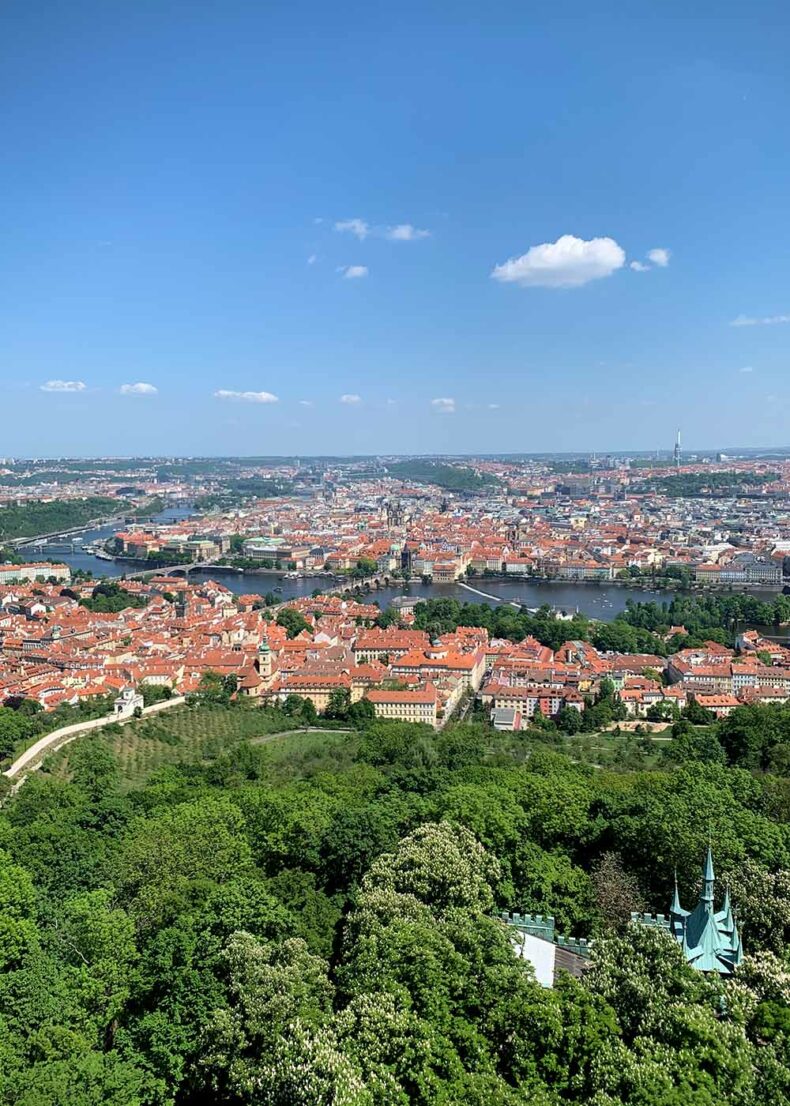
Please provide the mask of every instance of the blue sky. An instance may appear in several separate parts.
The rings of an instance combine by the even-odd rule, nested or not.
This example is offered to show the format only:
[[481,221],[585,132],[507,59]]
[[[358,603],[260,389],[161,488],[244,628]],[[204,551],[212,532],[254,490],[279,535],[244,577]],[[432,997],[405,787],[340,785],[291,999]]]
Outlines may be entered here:
[[790,10],[784,2],[613,3],[317,2],[7,0],[0,12],[0,397],[3,455],[438,452],[669,448],[679,425],[689,447],[787,444],[790,397]]

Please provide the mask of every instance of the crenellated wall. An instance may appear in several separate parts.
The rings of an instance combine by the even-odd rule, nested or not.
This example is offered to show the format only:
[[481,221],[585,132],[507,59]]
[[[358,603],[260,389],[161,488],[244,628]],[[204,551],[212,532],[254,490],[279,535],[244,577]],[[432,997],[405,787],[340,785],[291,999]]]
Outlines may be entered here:
[[578,939],[555,934],[555,918],[550,915],[533,914],[513,912],[501,912],[498,917],[509,926],[529,935],[540,938],[553,944],[557,947],[585,959],[590,958],[593,942],[586,939]]

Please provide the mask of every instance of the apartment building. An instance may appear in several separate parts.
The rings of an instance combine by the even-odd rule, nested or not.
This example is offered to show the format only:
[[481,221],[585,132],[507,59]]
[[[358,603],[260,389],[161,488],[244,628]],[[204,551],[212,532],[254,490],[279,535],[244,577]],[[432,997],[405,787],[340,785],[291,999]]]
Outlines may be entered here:
[[373,689],[366,692],[366,697],[373,705],[377,718],[417,723],[424,723],[436,728],[438,723],[437,709],[439,701],[436,689],[428,683],[424,689],[418,690],[392,689]]

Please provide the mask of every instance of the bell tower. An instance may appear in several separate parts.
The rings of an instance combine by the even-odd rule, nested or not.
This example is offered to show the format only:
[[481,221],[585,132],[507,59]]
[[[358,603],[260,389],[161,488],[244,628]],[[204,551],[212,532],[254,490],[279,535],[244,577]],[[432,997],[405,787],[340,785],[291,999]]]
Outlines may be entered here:
[[272,657],[270,647],[267,640],[264,637],[259,644],[258,649],[258,671],[261,679],[264,683],[268,683],[272,680],[273,668]]

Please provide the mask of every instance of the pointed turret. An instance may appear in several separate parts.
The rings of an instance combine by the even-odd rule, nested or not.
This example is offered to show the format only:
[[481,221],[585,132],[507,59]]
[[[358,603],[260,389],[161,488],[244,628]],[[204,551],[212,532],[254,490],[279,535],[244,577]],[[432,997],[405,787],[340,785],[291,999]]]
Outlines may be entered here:
[[670,917],[680,919],[686,917],[689,911],[684,910],[680,903],[677,876],[677,871],[675,871],[674,878],[674,891],[672,901],[670,907]]
[[715,875],[713,865],[712,850],[709,844],[703,872],[703,886],[700,899],[707,903],[712,907],[714,896]]
[[734,924],[730,898],[729,885],[726,886],[724,901],[720,911],[716,912],[715,917],[721,928],[728,931],[732,930]]

